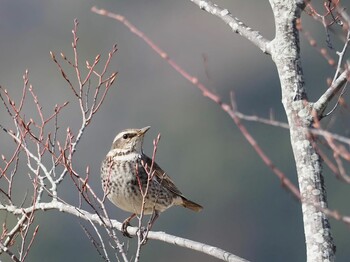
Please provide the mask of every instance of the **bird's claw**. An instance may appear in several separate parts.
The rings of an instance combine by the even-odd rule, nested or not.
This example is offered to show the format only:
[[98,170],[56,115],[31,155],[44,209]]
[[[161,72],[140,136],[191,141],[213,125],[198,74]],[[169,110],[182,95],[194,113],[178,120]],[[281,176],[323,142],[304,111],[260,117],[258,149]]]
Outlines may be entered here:
[[127,231],[127,227],[131,225],[130,224],[128,221],[124,221],[122,224],[122,229],[121,229],[123,236],[130,238],[132,238],[132,237]]
[[143,227],[140,229],[140,233],[142,237],[141,240],[142,238],[141,242],[141,245],[145,245],[147,243],[148,237],[149,228],[147,227]]

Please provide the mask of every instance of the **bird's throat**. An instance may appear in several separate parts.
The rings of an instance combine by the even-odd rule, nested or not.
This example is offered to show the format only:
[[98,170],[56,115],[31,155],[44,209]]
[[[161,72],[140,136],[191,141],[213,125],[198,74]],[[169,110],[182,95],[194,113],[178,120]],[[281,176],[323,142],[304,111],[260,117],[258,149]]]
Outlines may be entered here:
[[131,161],[136,160],[141,158],[141,153],[139,153],[135,151],[122,151],[118,149],[112,149],[107,155],[108,157],[112,157],[116,160],[121,161]]

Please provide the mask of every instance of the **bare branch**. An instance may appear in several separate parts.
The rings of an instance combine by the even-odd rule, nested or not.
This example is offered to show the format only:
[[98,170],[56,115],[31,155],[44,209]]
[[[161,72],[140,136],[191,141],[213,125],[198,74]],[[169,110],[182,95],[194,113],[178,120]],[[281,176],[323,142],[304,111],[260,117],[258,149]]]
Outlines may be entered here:
[[[29,75],[27,69],[23,77],[23,88],[19,103],[16,103],[7,90],[0,87],[0,98],[8,114],[13,121],[14,131],[0,124],[0,128],[15,142],[15,149],[8,160],[3,154],[1,158],[4,165],[0,169],[0,179],[7,183],[7,188],[0,191],[2,198],[6,197],[5,201],[1,201],[0,207],[5,205],[15,208],[18,212],[12,214],[17,217],[17,224],[9,231],[4,223],[4,231],[1,237],[0,253],[6,252],[14,260],[24,261],[27,257],[37,235],[38,225],[31,234],[31,229],[35,218],[36,212],[42,203],[42,195],[45,191],[51,199],[52,205],[69,205],[59,197],[57,190],[59,185],[63,180],[67,172],[69,172],[79,191],[80,196],[92,207],[100,221],[105,222],[101,217],[108,218],[104,205],[99,200],[97,205],[90,201],[88,193],[93,195],[94,199],[98,199],[94,193],[88,185],[88,169],[85,181],[73,170],[72,159],[82,135],[94,116],[101,106],[111,86],[116,78],[116,73],[106,76],[112,58],[117,50],[115,45],[109,54],[101,73],[96,71],[95,67],[100,60],[100,54],[96,57],[95,61],[85,77],[82,77],[79,62],[77,45],[78,41],[77,30],[78,23],[75,19],[73,33],[74,64],[70,62],[63,53],[61,56],[74,71],[78,82],[78,87],[74,86],[67,76],[63,68],[51,51],[51,57],[60,70],[63,77],[67,82],[80,108],[82,123],[76,134],[68,128],[59,130],[58,116],[68,104],[66,101],[63,105],[55,105],[53,112],[47,117],[41,105],[39,98],[32,85],[29,84]],[[19,205],[12,201],[12,183],[17,172],[18,163],[23,158],[29,171],[28,176],[33,186],[30,203],[27,208],[27,194]],[[112,240],[126,262],[126,255],[113,229],[103,226]],[[36,116],[26,120],[26,115],[22,110],[29,101],[34,104]],[[18,241],[18,255],[13,257],[8,248],[16,241]],[[89,98],[88,93],[92,83],[96,83],[93,98]],[[100,240],[101,238],[94,223],[93,227]],[[64,138],[63,143],[58,140],[62,133]],[[102,242],[104,254],[107,254],[106,248]],[[48,164],[44,159],[51,159]],[[90,87],[85,86],[88,82]],[[103,214],[99,215],[101,209]]]
[[13,252],[12,252],[5,246],[0,242],[0,249],[0,253],[2,253],[1,251],[3,251],[8,254],[13,261],[17,262],[21,262],[21,260],[19,260]]
[[239,34],[248,40],[262,50],[265,54],[271,54],[268,43],[269,43],[269,40],[265,39],[259,32],[254,30],[246,25],[242,22],[236,17],[232,16],[232,14],[226,9],[220,8],[218,5],[206,0],[190,0],[195,4],[201,9],[219,18],[227,24],[232,30],[234,32]]
[[[14,206],[9,206],[0,204],[0,210],[5,210],[15,215],[25,213],[29,213],[35,211],[41,211],[56,210],[73,215],[84,220],[91,221],[101,226],[107,225],[107,227],[116,229],[121,230],[123,224],[115,220],[110,220],[104,217],[102,222],[101,218],[97,214],[93,214],[88,212],[84,210],[71,205],[62,203],[57,201],[52,202],[44,203],[39,203],[38,205],[25,208],[18,208]],[[201,252],[220,259],[224,261],[240,262],[247,261],[219,248],[198,242],[176,236],[170,235],[164,232],[158,232],[150,231],[147,238],[161,241],[197,251]],[[139,227],[128,227],[128,232],[132,235],[136,235]]]
[[322,118],[322,114],[326,108],[329,103],[333,98],[341,89],[347,82],[349,77],[349,69],[346,69],[343,73],[339,75],[339,76],[326,91],[318,100],[318,101],[314,103],[313,108],[316,110],[317,114],[320,119]]

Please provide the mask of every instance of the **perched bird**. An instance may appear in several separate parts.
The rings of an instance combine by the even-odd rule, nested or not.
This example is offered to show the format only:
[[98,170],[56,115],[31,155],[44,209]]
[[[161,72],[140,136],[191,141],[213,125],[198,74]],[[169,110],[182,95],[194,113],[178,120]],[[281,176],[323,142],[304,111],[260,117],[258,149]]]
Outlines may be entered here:
[[[145,197],[144,214],[148,215],[152,214],[150,225],[152,225],[159,215],[159,213],[174,205],[182,206],[197,212],[201,210],[202,206],[194,202],[187,199],[174,184],[168,175],[154,162],[152,167],[152,159],[144,154],[142,148],[144,136],[150,127],[148,126],[141,129],[126,129],[116,135],[111,148],[106,157],[102,163],[101,172],[102,186],[105,194],[112,203],[123,210],[133,214],[125,220],[122,227],[123,234],[130,237],[126,230],[129,223],[135,216],[141,213],[143,198],[143,193],[146,189],[149,176],[151,176],[148,187],[147,193]],[[150,171],[151,165],[153,170]],[[144,169],[147,168],[148,172]]]

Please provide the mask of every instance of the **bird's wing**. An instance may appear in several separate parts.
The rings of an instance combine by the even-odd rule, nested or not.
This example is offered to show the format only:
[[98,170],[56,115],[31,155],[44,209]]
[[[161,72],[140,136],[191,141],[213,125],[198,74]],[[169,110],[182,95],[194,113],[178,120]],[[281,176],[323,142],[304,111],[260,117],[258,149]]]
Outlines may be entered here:
[[[163,186],[175,194],[181,196],[183,196],[181,192],[175,185],[171,179],[158,165],[158,164],[154,162],[153,166],[154,178],[158,182]],[[148,170],[151,167],[152,163],[152,159],[145,155],[142,156],[142,160],[144,160],[147,165]]]

